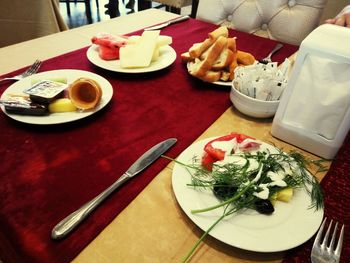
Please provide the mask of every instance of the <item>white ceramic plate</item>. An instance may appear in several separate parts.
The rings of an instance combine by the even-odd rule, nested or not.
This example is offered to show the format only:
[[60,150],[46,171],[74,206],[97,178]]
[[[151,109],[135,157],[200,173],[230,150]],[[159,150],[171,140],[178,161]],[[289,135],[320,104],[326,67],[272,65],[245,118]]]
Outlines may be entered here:
[[32,79],[35,80],[39,80],[47,78],[67,78],[67,82],[71,83],[75,80],[81,77],[84,77],[92,79],[98,82],[102,89],[102,97],[100,102],[98,106],[92,110],[88,111],[80,112],[54,113],[44,116],[30,116],[24,115],[10,114],[5,111],[4,106],[1,106],[2,111],[11,118],[24,123],[45,125],[65,123],[75,121],[89,116],[97,112],[107,105],[111,99],[113,94],[113,89],[109,81],[102,77],[96,74],[90,72],[79,70],[72,70],[69,69],[65,70],[56,70],[39,73],[26,78],[16,82],[6,89],[6,91],[2,94],[1,99],[5,99],[7,96],[7,94],[23,94],[23,90],[31,86]]
[[170,46],[166,45],[160,48],[160,55],[158,59],[150,64],[150,66],[145,68],[121,68],[119,60],[109,60],[109,61],[101,59],[98,54],[98,45],[91,45],[87,51],[87,57],[90,62],[99,67],[105,69],[116,72],[125,73],[144,73],[156,71],[163,69],[171,65],[175,61],[176,57],[176,53],[174,49]]
[[212,83],[218,85],[222,86],[226,86],[231,87],[232,85],[232,81],[225,81],[227,82],[223,81],[217,81]]
[[[232,81],[215,81],[217,82],[212,82],[212,84],[213,84],[221,86],[227,86],[231,87],[232,85]],[[187,66],[187,71],[189,67],[189,64],[192,62],[189,62],[185,65]]]
[[[321,223],[323,216],[323,210],[319,210],[309,209],[310,203],[310,198],[305,190],[295,191],[292,199],[289,203],[277,202],[275,206],[275,212],[271,215],[264,215],[252,210],[247,210],[240,213],[233,214],[222,221],[211,230],[209,234],[219,240],[235,247],[256,252],[274,252],[287,250],[295,247],[305,242],[314,235]],[[191,220],[205,232],[222,214],[223,209],[219,209],[205,213],[197,214],[192,214],[190,210],[209,207],[218,203],[211,190],[196,190],[186,185],[191,182],[191,177],[188,171],[181,165],[175,163],[172,176],[172,184],[175,195],[181,207]],[[178,161],[189,164],[191,164],[194,156],[201,157],[203,153],[203,148],[206,143],[215,138],[210,138],[205,140],[195,143],[188,148],[178,157]],[[262,147],[273,148],[272,146],[262,142]]]

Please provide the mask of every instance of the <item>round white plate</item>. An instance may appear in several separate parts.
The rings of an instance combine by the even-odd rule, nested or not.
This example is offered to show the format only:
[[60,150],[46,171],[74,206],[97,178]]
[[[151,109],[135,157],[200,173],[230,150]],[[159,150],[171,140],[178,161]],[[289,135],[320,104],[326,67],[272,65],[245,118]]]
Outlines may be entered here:
[[[227,86],[231,87],[232,85],[232,81],[215,81],[217,82],[213,82],[211,83],[217,85],[222,86]],[[189,68],[189,64],[192,62],[188,62],[186,65],[188,71]]]
[[163,69],[169,66],[175,61],[176,57],[176,53],[174,49],[170,46],[166,45],[160,48],[160,55],[158,59],[150,64],[150,66],[145,68],[121,68],[119,60],[104,60],[99,57],[98,52],[98,45],[91,45],[87,51],[87,57],[90,62],[99,67],[105,69],[116,72],[125,73],[144,73],[151,72]]
[[232,85],[232,81],[225,81],[227,82],[223,81],[217,81],[212,83],[218,85],[222,86],[226,86],[231,87]]
[[98,82],[102,89],[102,97],[100,102],[98,106],[92,110],[81,112],[54,113],[44,116],[32,116],[24,115],[10,114],[5,111],[4,106],[1,106],[2,111],[11,118],[24,123],[45,125],[65,123],[75,121],[89,116],[97,112],[107,105],[111,99],[113,94],[113,89],[109,81],[102,77],[96,74],[90,72],[79,70],[72,70],[69,69],[65,70],[58,70],[48,71],[32,75],[13,84],[5,90],[0,99],[6,99],[7,94],[23,94],[23,90],[31,86],[32,79],[37,80],[55,78],[66,78],[68,83],[68,84],[81,77],[84,77],[92,79]]
[[[313,236],[316,232],[321,223],[323,216],[323,209],[317,211],[309,208],[311,201],[309,196],[305,190],[300,189],[294,192],[292,200],[288,203],[280,202],[276,202],[275,211],[272,215],[264,215],[250,209],[232,215],[226,218],[213,228],[208,234],[223,242],[238,248],[258,252],[274,252],[287,250],[295,247],[303,243]],[[218,204],[219,201],[216,199],[211,190],[197,190],[187,186],[186,184],[191,183],[191,177],[188,171],[181,164],[175,164],[172,176],[172,183],[174,192],[178,202],[189,218],[205,232],[222,215],[223,209],[217,209],[206,213],[192,214],[190,210],[204,208]],[[194,156],[201,158],[205,144],[215,138],[210,138],[205,140],[195,143],[188,148],[179,156],[177,160],[187,164],[191,164]],[[262,146],[272,150],[273,146],[263,143]]]

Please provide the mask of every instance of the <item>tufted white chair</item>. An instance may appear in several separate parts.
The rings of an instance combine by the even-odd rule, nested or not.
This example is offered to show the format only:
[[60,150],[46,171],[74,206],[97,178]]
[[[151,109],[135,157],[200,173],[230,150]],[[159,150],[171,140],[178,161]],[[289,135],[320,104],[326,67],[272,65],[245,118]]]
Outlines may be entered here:
[[311,31],[319,25],[320,19],[327,0],[200,0],[197,12],[197,19],[198,19],[234,28],[238,30],[266,37],[286,43],[294,44],[298,45]]

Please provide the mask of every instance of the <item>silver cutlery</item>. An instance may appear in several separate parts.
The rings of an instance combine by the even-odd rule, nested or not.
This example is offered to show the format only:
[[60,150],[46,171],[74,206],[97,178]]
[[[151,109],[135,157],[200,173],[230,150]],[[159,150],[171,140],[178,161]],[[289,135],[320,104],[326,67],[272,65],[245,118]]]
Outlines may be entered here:
[[269,54],[268,56],[264,58],[259,61],[261,63],[267,64],[272,62],[272,61],[271,57],[280,49],[284,46],[282,45],[284,44],[278,43],[275,47]]
[[9,77],[0,79],[0,83],[2,81],[9,80],[13,80],[17,81],[34,74],[38,71],[42,63],[40,60],[36,60],[27,70],[22,73],[12,77]]
[[122,176],[109,187],[107,189],[75,211],[58,223],[53,229],[51,235],[52,239],[59,239],[65,237],[69,233],[85,218],[104,200],[113,192],[124,183],[131,178],[138,174],[151,164],[157,159],[172,146],[176,143],[177,139],[171,138],[159,143],[151,148],[140,157],[129,168]]
[[175,23],[188,20],[190,17],[187,15],[180,17],[166,22],[155,26],[150,27],[143,29],[146,31],[154,30],[158,30],[168,26]]
[[344,232],[344,224],[341,228],[336,248],[335,247],[336,238],[336,234],[338,230],[338,222],[335,224],[331,239],[329,242],[329,236],[333,223],[332,219],[322,241],[323,231],[327,218],[325,218],[321,225],[319,229],[312,248],[311,257],[311,263],[339,263],[342,248]]

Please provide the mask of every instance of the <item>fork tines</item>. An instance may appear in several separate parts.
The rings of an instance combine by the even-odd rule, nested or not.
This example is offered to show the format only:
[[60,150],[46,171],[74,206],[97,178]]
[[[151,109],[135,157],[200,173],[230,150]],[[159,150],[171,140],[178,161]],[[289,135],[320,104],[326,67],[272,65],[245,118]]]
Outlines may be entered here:
[[25,72],[25,75],[28,76],[36,73],[41,65],[42,62],[40,60],[36,60]]
[[[344,229],[344,225],[341,227],[337,243],[336,241],[338,229],[338,221],[333,228],[333,220],[331,220],[328,226],[327,230],[325,234],[323,230],[326,224],[327,218],[325,218],[322,223],[319,229],[313,245],[312,252],[312,259],[318,258],[322,258],[326,260],[334,259],[332,262],[339,262],[341,252],[343,243]],[[332,230],[333,229],[331,240],[329,240],[329,236]],[[316,261],[312,260],[312,262],[322,262],[320,261]],[[336,244],[336,249],[335,247]]]

